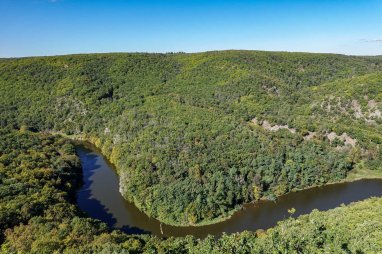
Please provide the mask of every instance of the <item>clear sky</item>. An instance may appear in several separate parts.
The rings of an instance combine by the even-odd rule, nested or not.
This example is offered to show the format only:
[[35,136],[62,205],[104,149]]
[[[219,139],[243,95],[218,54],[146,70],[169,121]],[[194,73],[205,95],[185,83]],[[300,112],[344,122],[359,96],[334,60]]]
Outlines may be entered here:
[[382,0],[265,0],[261,1],[251,0],[213,0],[209,1],[195,0],[103,0],[0,0],[0,57],[9,57],[100,52],[192,52],[228,49],[250,49],[259,50],[324,52],[363,55],[382,55]]

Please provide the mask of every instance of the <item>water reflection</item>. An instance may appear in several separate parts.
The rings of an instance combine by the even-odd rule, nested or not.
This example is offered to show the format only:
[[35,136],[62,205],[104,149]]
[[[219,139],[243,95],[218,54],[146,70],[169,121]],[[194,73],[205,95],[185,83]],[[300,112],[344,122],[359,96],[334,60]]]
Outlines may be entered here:
[[[164,236],[178,236],[193,235],[199,237],[204,237],[209,234],[219,235],[223,232],[232,233],[247,230],[254,231],[258,229],[266,229],[275,225],[281,220],[289,216],[287,210],[293,207],[296,209],[295,217],[299,215],[309,213],[314,209],[327,210],[341,205],[360,200],[373,196],[382,196],[382,180],[362,180],[354,182],[330,185],[311,189],[286,195],[274,202],[270,201],[262,201],[255,205],[251,204],[245,205],[243,210],[236,213],[227,221],[211,225],[199,227],[175,227],[162,224]],[[114,170],[97,150],[90,146],[78,145],[77,152],[83,165],[83,186],[78,192],[77,201],[80,208],[92,217],[103,221],[111,227],[120,229],[125,232],[135,234],[150,233],[161,236],[160,222],[147,216],[141,212],[132,204],[128,202],[120,195],[118,177]]]

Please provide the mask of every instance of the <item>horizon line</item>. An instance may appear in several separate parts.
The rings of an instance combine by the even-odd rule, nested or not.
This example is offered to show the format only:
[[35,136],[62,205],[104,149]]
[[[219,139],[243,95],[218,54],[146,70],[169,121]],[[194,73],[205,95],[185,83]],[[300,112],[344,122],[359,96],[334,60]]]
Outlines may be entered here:
[[72,56],[88,55],[115,54],[165,54],[163,55],[170,54],[198,54],[216,52],[239,51],[263,52],[276,53],[289,53],[312,54],[336,55],[352,57],[378,57],[382,56],[382,55],[349,54],[330,52],[323,52],[301,51],[274,50],[249,49],[219,49],[217,50],[193,51],[185,52],[187,51],[168,51],[164,52],[148,51],[120,51],[100,52],[78,53],[57,54],[39,55],[16,56],[6,57],[0,56],[0,59],[17,59],[28,58],[49,57]]

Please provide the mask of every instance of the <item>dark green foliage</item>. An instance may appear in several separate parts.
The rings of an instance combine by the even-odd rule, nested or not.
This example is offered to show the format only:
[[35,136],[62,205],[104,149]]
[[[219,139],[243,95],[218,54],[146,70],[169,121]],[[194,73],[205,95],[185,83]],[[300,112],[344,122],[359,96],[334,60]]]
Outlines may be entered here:
[[[122,181],[124,196],[149,215],[171,224],[191,224],[208,222],[227,216],[242,203],[254,201],[253,188],[257,186],[261,196],[273,197],[293,190],[340,180],[360,161],[365,161],[364,165],[372,169],[378,169],[381,158],[379,149],[381,128],[354,118],[346,103],[356,98],[363,106],[372,99],[378,103],[382,101],[380,58],[352,57],[338,55],[241,51],[225,51],[194,54],[103,54],[13,59],[0,60],[0,126],[80,135],[100,147],[113,163],[117,165]],[[329,143],[322,135],[333,130],[339,134],[346,132],[357,139],[357,148],[351,151],[336,148],[341,142]],[[266,120],[274,124],[286,124],[297,129],[297,133],[292,134],[285,130],[270,132],[249,122],[254,117]],[[345,110],[338,108],[328,112],[322,105],[329,102],[333,96],[344,100]],[[308,130],[318,132],[322,137],[306,141],[302,138]],[[382,122],[377,116],[373,121]]]
[[85,217],[73,203],[74,192],[77,187],[79,177],[78,159],[74,154],[73,146],[62,138],[28,132],[0,130],[0,171],[1,190],[0,202],[1,244],[0,253],[166,253],[304,253],[380,253],[382,249],[382,198],[371,199],[325,212],[314,211],[310,214],[294,219],[288,219],[281,222],[275,227],[267,231],[247,232],[223,236],[217,239],[211,236],[201,240],[191,237],[162,239],[154,236],[146,235],[127,235],[119,231],[110,231],[104,223]]
[[75,190],[79,185],[81,178],[80,163],[74,152],[73,146],[63,139],[55,137],[38,135],[27,132],[22,133],[0,129],[0,233],[3,234],[4,230],[20,223],[25,223],[31,218],[38,215],[44,214],[49,217],[55,217],[57,211],[67,211],[67,216],[72,216],[71,207],[65,207],[61,205],[67,201],[72,201],[75,194]]

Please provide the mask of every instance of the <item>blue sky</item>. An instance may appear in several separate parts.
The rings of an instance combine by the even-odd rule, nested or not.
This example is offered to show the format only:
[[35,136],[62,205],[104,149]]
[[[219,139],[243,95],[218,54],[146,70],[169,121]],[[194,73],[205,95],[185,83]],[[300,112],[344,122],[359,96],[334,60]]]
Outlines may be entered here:
[[145,1],[121,0],[0,0],[0,57],[10,57],[100,52],[193,52],[229,49],[242,49],[286,51],[323,52],[364,55],[382,55],[382,0],[377,0],[296,0],[292,1],[280,0],[257,1],[241,0],[234,1],[222,0],[218,1],[184,0],[150,0]]

